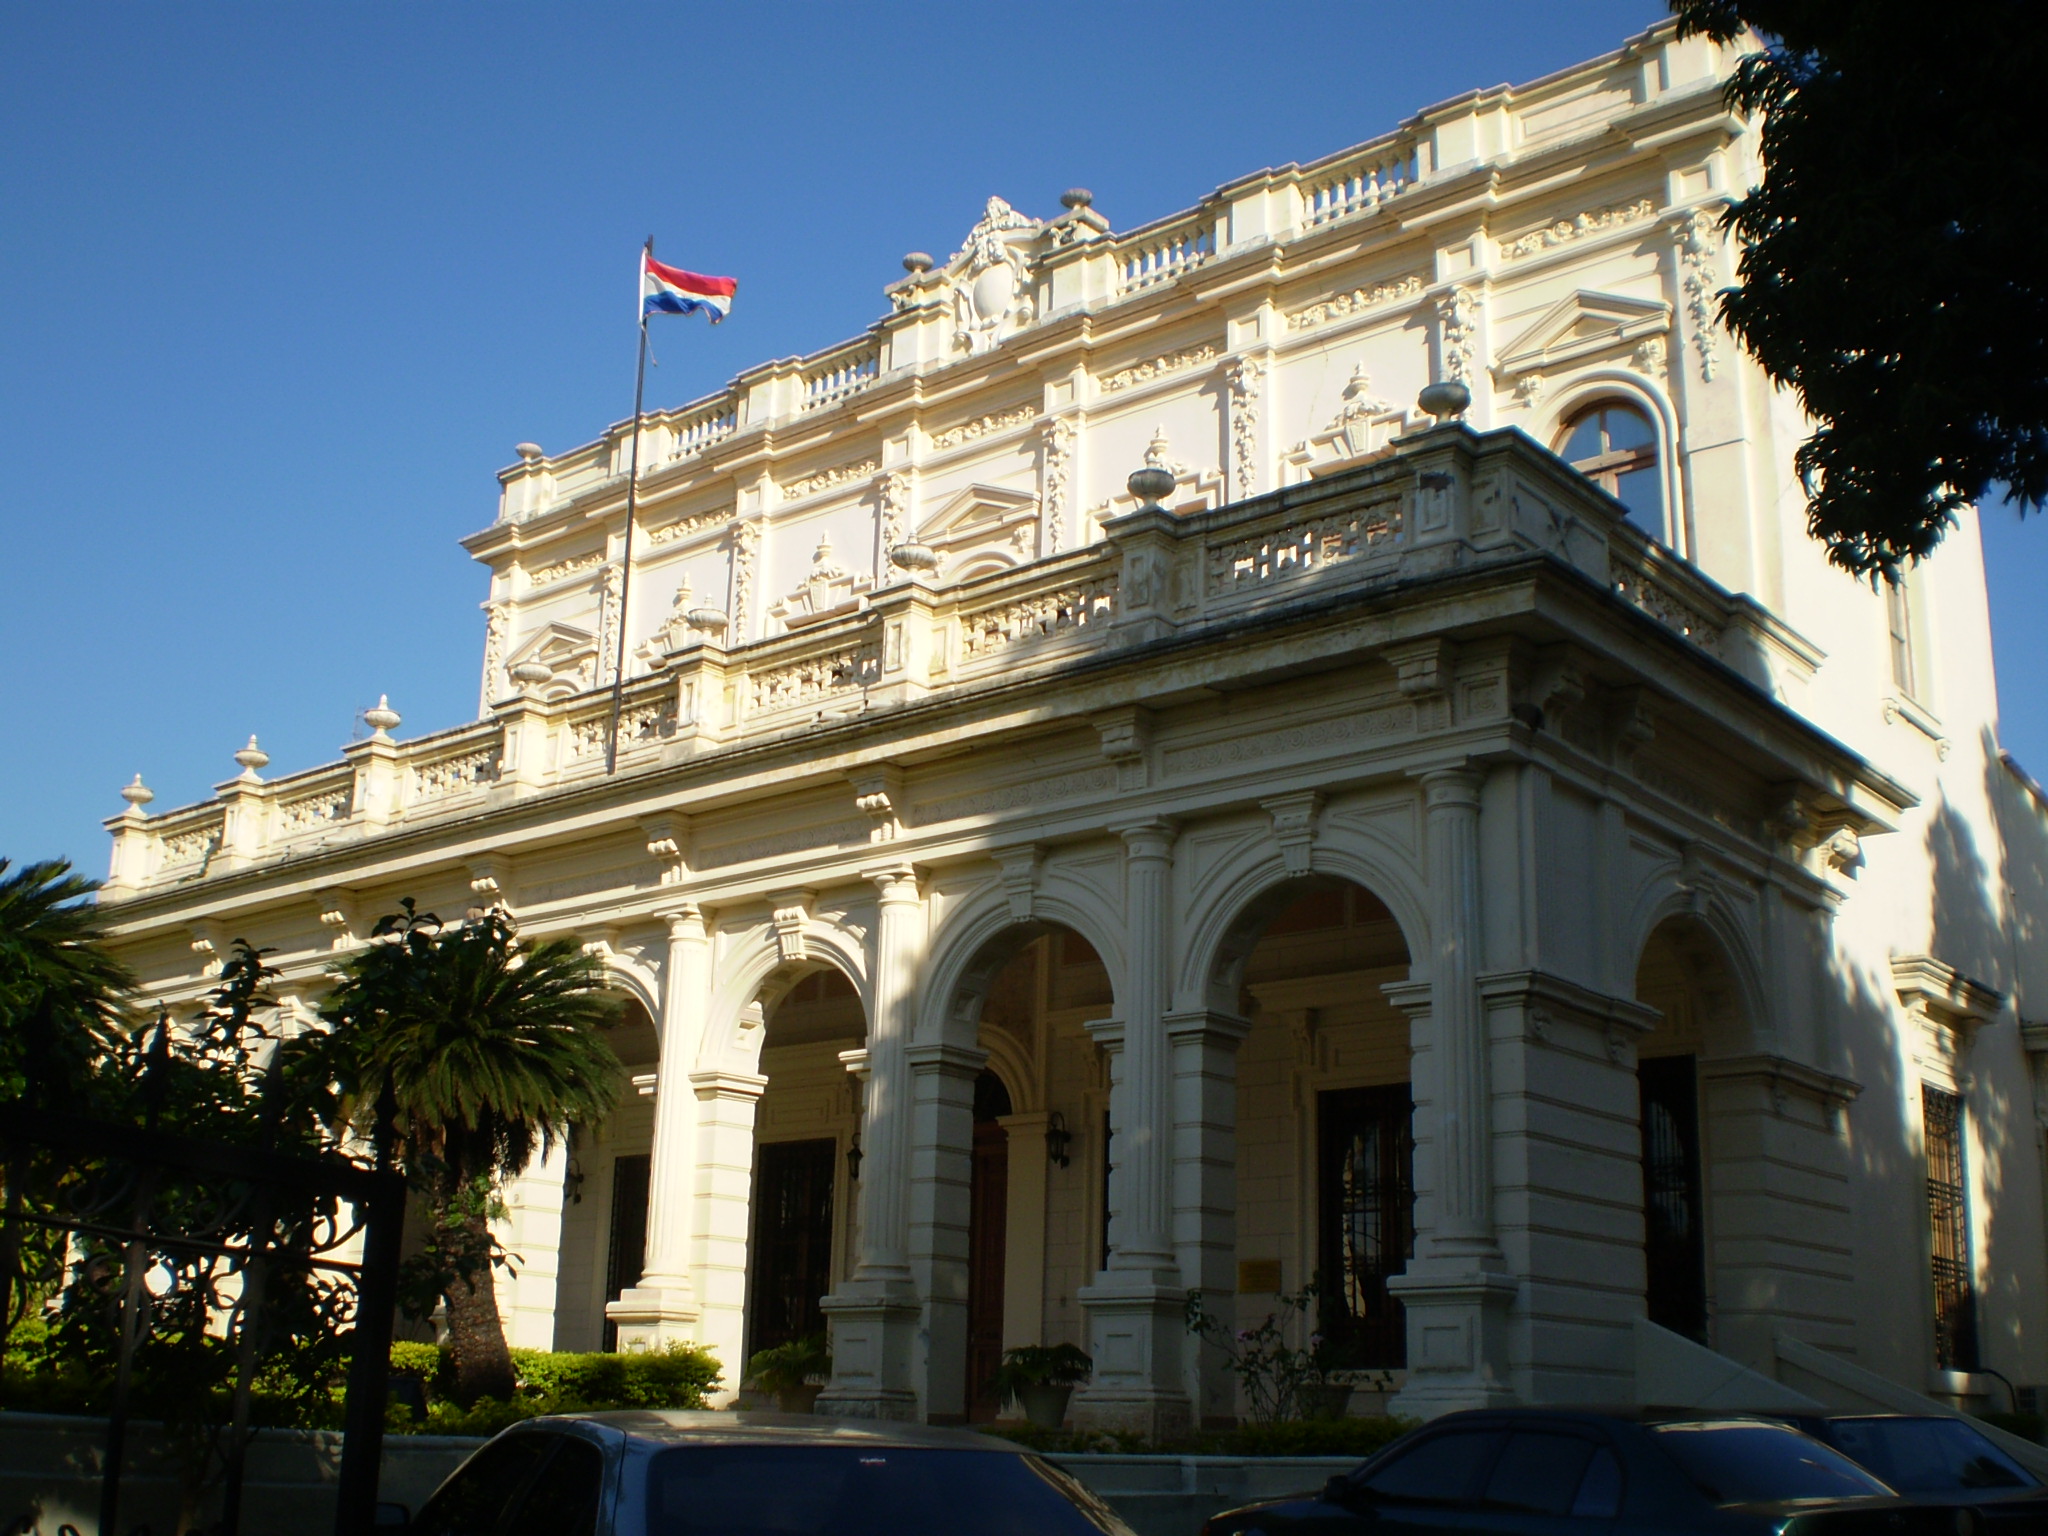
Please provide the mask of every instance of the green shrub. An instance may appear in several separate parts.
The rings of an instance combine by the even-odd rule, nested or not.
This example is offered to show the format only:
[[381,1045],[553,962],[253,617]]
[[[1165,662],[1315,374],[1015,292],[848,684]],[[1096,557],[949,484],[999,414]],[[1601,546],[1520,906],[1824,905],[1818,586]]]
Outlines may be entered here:
[[707,1392],[718,1385],[722,1376],[716,1358],[702,1348],[676,1343],[659,1350],[633,1354],[554,1352],[514,1348],[511,1353],[520,1388],[512,1399],[483,1398],[466,1411],[450,1400],[445,1391],[452,1367],[445,1346],[405,1342],[392,1345],[392,1373],[417,1377],[427,1385],[427,1414],[423,1420],[397,1404],[387,1413],[387,1425],[393,1432],[488,1436],[520,1420],[544,1414],[629,1409],[687,1409],[704,1407]]

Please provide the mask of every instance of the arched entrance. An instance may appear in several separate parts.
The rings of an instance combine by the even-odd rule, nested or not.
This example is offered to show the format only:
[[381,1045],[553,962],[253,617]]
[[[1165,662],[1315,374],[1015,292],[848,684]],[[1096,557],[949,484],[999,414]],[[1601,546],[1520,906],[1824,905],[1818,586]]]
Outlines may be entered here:
[[1637,1042],[1637,1069],[1644,1233],[1644,1296],[1648,1320],[1703,1344],[1710,1343],[1715,1299],[1712,1284],[1712,1179],[1710,1155],[1716,1118],[1705,1090],[1713,1058],[1737,1054],[1746,1025],[1735,977],[1719,941],[1698,918],[1677,915],[1654,928],[1638,960],[1636,998],[1660,1012],[1660,1023]]
[[[957,1084],[959,1111],[919,1118],[941,1141],[917,1154],[932,1171],[932,1225],[912,1241],[929,1255],[924,1289],[928,1321],[927,1416],[936,1421],[994,1419],[1000,1407],[987,1385],[1005,1350],[1023,1345],[1087,1344],[1087,1322],[1077,1297],[1105,1260],[1108,1082],[1100,1051],[1084,1026],[1113,1012],[1111,978],[1095,948],[1073,928],[1040,922],[1009,925],[981,942],[959,972],[945,1011],[946,1031],[976,1065]],[[946,1221],[940,1193],[950,1185],[964,1195],[965,1228]]]
[[[1211,997],[1237,999],[1237,1012],[1251,1023],[1236,1056],[1236,1233],[1233,1271],[1236,1327],[1253,1328],[1278,1309],[1282,1297],[1317,1287],[1301,1331],[1318,1330],[1344,1367],[1376,1387],[1395,1385],[1407,1351],[1402,1307],[1387,1285],[1413,1257],[1415,1232],[1414,1117],[1409,1023],[1381,988],[1409,979],[1410,949],[1393,913],[1373,892],[1351,881],[1316,875],[1275,886],[1247,906],[1222,949]],[[1226,1380],[1210,1360],[1200,1365],[1206,1419],[1242,1414],[1248,1405],[1233,1396],[1225,1407],[1209,1399]]]
[[[617,1331],[605,1308],[640,1280],[646,1255],[654,1114],[653,1092],[660,1059],[659,1035],[640,999],[629,996],[607,1036],[626,1069],[629,1083],[616,1110],[600,1128],[571,1127],[562,1190],[552,1348],[581,1351],[617,1348]],[[516,1231],[507,1246],[532,1262]],[[517,1195],[508,1191],[508,1202],[517,1226]]]
[[755,1107],[747,1260],[744,1356],[827,1332],[819,1303],[852,1269],[856,1244],[856,1186],[859,1174],[860,1083],[867,1023],[855,985],[835,966],[813,963],[780,970],[760,992],[763,1031],[758,1070],[767,1080]]

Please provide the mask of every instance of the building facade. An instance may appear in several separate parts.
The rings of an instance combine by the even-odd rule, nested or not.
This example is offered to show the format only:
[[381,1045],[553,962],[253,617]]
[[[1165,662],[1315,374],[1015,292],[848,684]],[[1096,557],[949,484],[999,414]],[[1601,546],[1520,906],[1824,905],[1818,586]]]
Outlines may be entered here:
[[[402,896],[445,914],[502,902],[532,935],[579,935],[631,1000],[617,1037],[636,1091],[507,1191],[513,1342],[575,1349],[702,1341],[737,1375],[752,1348],[829,1328],[831,1411],[948,1420],[993,1411],[979,1388],[1006,1346],[1073,1341],[1096,1360],[1075,1417],[1157,1431],[1239,1412],[1226,1362],[1187,1328],[1187,1301],[1250,1326],[1315,1277],[1322,1325],[1386,1403],[1412,1414],[1509,1401],[1666,1401],[1707,1350],[1784,1384],[1841,1360],[1910,1392],[2005,1407],[1993,1377],[2048,1383],[2048,1256],[2036,1068],[2048,1034],[2020,1017],[2039,939],[2015,902],[2048,887],[2039,797],[1999,755],[1984,581],[1973,523],[1888,593],[1834,572],[1807,536],[1792,456],[1806,425],[1714,320],[1735,263],[1718,215],[1756,177],[1752,129],[1723,103],[1732,54],[1663,26],[1556,77],[1463,95],[1354,150],[1233,181],[1190,211],[1120,235],[1079,191],[1044,221],[995,198],[948,260],[913,254],[868,333],[559,455],[521,444],[492,525],[464,542],[489,573],[478,720],[404,742],[387,706],[337,765],[265,780],[260,750],[208,802],[151,815],[139,781],[118,818],[105,909],[123,957],[174,1007],[196,999],[236,937],[274,948],[295,1007]],[[625,482],[637,427],[641,468],[629,564]],[[610,695],[626,656],[613,768]]]

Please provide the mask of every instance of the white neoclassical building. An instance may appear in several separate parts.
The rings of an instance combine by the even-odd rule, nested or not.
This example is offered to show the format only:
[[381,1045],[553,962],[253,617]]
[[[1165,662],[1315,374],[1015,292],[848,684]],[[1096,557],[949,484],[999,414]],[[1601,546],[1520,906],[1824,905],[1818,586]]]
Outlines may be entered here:
[[[715,397],[643,418],[630,565],[625,508],[634,423],[558,455],[522,444],[491,524],[464,542],[488,574],[478,719],[407,740],[389,708],[337,764],[266,780],[259,751],[204,804],[117,816],[106,910],[124,957],[174,1006],[198,998],[234,938],[272,947],[298,999],[403,896],[450,917],[487,900],[595,948],[632,1004],[618,1038],[637,1092],[508,1191],[514,1342],[576,1349],[702,1340],[737,1374],[750,1349],[829,1326],[835,1411],[948,1420],[992,1411],[979,1387],[1005,1346],[1075,1341],[1096,1359],[1078,1419],[1159,1428],[1233,1415],[1232,1379],[1184,1327],[1186,1295],[1251,1322],[1319,1274],[1322,1326],[1411,1413],[1507,1401],[1681,1401],[1710,1376],[1750,1395],[1923,1393],[1986,1407],[2048,1379],[2048,1259],[2036,1066],[2048,1029],[2024,1019],[2048,871],[2039,795],[2000,754],[1980,548],[1971,522],[1889,593],[1832,571],[1808,536],[1791,458],[1806,425],[1714,321],[1734,263],[1718,214],[1756,176],[1753,129],[1723,104],[1731,55],[1662,26],[1550,79],[1465,94],[1353,150],[1240,178],[1186,212],[1122,234],[1077,191],[1047,220],[995,198],[950,258],[908,257],[881,319],[854,341],[746,372]],[[615,655],[626,654],[615,772],[606,766]]]

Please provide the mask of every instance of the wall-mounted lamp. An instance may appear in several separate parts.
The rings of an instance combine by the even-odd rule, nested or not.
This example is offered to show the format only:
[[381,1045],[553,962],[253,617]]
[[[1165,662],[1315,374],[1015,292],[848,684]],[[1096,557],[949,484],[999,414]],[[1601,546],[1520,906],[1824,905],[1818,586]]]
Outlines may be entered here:
[[1048,1118],[1045,1138],[1049,1162],[1063,1170],[1070,1165],[1069,1148],[1073,1138],[1060,1112],[1054,1110]]
[[570,1204],[581,1203],[585,1175],[577,1158],[573,1154],[567,1159],[564,1180]]
[[846,1153],[846,1161],[849,1179],[858,1181],[863,1154],[857,1132],[852,1138]]

